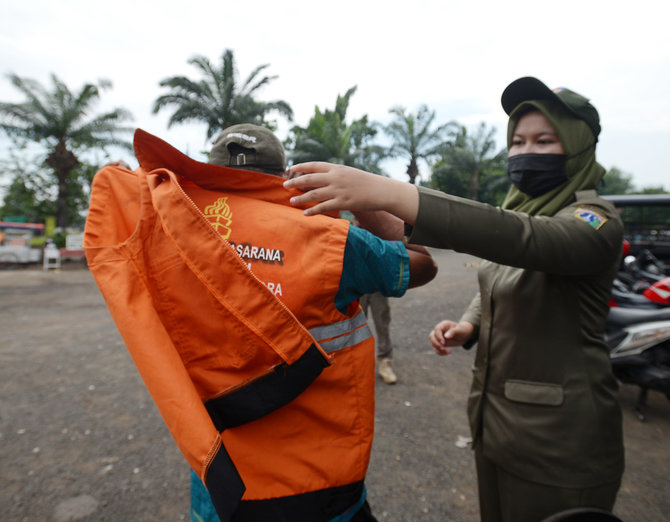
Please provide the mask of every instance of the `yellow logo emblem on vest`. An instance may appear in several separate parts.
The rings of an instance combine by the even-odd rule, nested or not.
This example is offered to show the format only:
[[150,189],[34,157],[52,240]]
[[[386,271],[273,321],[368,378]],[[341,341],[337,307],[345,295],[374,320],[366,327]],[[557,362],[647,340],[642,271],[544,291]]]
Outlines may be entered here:
[[220,197],[211,205],[204,208],[204,214],[210,223],[224,239],[228,239],[231,233],[230,227],[232,220],[232,211],[227,203],[227,197]]

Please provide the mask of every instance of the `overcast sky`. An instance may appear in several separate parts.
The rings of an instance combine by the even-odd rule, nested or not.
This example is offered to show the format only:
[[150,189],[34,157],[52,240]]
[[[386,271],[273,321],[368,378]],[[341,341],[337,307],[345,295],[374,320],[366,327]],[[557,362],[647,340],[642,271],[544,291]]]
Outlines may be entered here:
[[[258,97],[265,101],[284,99],[293,107],[296,125],[306,125],[315,108],[333,108],[337,95],[357,84],[348,115],[350,120],[366,114],[373,120],[387,123],[391,106],[401,105],[414,112],[423,102],[436,111],[440,123],[455,120],[472,128],[482,121],[498,129],[498,148],[504,147],[505,115],[500,105],[500,94],[507,84],[520,76],[535,76],[551,87],[565,86],[588,97],[599,111],[603,128],[597,158],[608,169],[615,166],[632,175],[635,186],[670,186],[670,45],[665,1],[639,0],[633,3],[614,0],[565,0],[561,2],[481,0],[415,0],[411,2],[348,0],[333,2],[259,0],[234,2],[127,0],[108,2],[87,1],[3,0],[0,21],[0,101],[23,101],[4,75],[10,72],[48,84],[50,73],[55,73],[73,90],[104,77],[112,81],[113,89],[104,92],[99,112],[119,106],[129,109],[134,115],[133,125],[159,136],[198,160],[207,147],[204,125],[188,124],[167,129],[168,110],[153,116],[150,105],[165,91],[158,86],[160,80],[179,73],[197,79],[197,72],[186,60],[198,53],[217,63],[225,48],[233,49],[241,78],[245,78],[257,65],[270,64],[265,73],[278,76]],[[392,164],[387,168],[394,177],[405,179],[404,164]],[[288,128],[284,123],[277,132],[283,140]],[[131,155],[126,160],[136,165]]]

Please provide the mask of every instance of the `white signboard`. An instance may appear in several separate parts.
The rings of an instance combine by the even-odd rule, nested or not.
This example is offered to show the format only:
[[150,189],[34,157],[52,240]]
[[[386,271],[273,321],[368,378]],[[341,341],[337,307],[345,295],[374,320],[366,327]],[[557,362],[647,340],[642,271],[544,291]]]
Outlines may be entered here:
[[78,234],[68,234],[66,237],[66,250],[83,250],[83,232]]

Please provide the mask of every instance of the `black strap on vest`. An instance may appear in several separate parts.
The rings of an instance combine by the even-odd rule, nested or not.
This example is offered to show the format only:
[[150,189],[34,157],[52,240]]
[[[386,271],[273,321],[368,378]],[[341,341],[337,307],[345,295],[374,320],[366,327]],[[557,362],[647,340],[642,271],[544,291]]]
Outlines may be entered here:
[[328,365],[326,359],[313,343],[297,361],[290,365],[284,364],[277,366],[274,371],[226,395],[207,401],[205,406],[217,430],[221,431],[256,420],[287,404],[303,392],[320,374],[324,368]]
[[216,511],[221,521],[226,522],[232,520],[232,517],[239,505],[246,488],[226,449],[222,443],[210,465],[206,477],[207,488]]
[[360,500],[364,491],[364,484],[362,481],[344,486],[330,488],[297,495],[266,500],[242,501],[232,518],[232,522],[253,521],[294,522],[326,522],[341,514]]

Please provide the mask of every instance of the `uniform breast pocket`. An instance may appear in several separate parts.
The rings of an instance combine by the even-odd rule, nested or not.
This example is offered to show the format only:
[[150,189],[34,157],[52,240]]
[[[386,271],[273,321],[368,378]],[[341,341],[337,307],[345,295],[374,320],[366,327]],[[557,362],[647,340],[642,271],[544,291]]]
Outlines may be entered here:
[[522,403],[549,406],[559,406],[563,404],[564,396],[562,385],[557,384],[538,382],[519,380],[507,380],[505,383],[504,393],[506,398],[511,401]]

